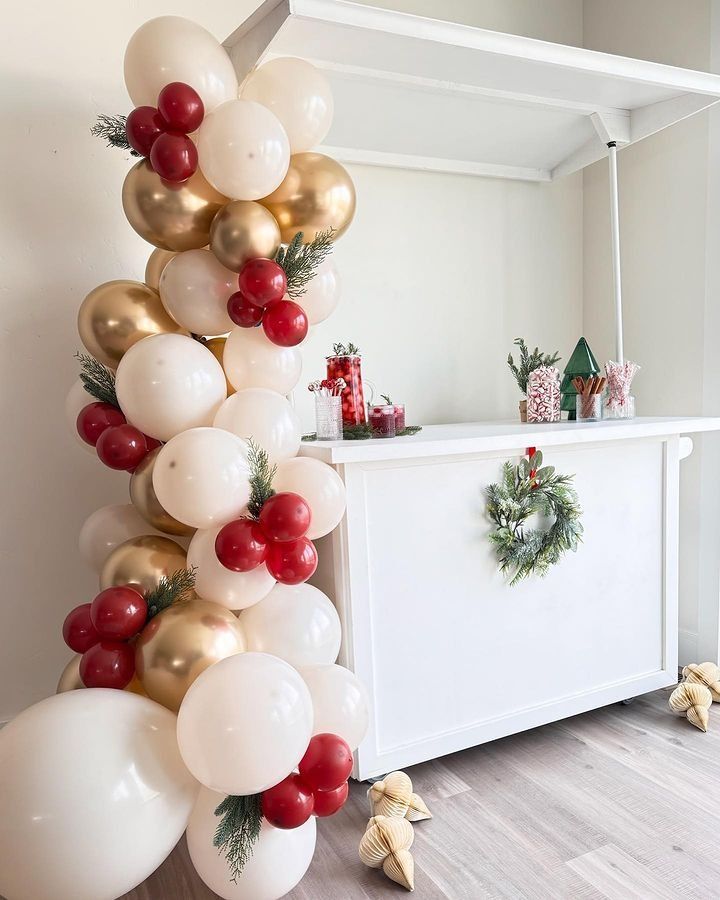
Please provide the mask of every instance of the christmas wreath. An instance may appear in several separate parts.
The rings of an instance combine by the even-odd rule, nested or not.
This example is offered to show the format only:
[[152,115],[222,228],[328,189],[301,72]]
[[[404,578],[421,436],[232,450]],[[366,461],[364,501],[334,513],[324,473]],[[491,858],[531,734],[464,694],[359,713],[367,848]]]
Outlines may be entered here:
[[[582,513],[575,490],[570,483],[574,476],[556,474],[553,466],[542,467],[542,454],[538,450],[515,466],[509,461],[504,464],[502,482],[487,487],[487,514],[495,526],[489,536],[499,561],[500,571],[509,575],[509,583],[513,585],[533,574],[544,576],[551,565],[556,564],[567,550],[575,551],[582,538],[583,529],[580,519]],[[538,513],[552,519],[552,523],[547,530],[525,528],[525,524],[532,515]]]

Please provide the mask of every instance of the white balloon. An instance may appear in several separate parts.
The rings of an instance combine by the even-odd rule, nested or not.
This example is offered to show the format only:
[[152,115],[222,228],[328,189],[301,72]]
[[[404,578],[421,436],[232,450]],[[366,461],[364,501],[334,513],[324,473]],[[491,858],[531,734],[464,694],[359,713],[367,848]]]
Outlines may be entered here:
[[296,301],[304,310],[311,325],[317,324],[328,318],[335,310],[339,302],[341,291],[341,285],[339,273],[333,259],[325,259],[318,267],[315,275],[310,281],[305,291]]
[[224,900],[279,900],[298,884],[306,872],[313,858],[316,842],[316,820],[313,815],[302,825],[293,829],[278,829],[263,818],[259,837],[253,848],[252,854],[235,882],[231,882],[227,860],[212,843],[219,819],[213,812],[225,798],[225,795],[202,787],[188,824],[187,844],[190,857],[197,873],[204,883]]
[[222,367],[208,349],[192,338],[176,334],[158,334],[144,338],[129,349],[120,360],[116,375],[116,390],[119,404],[128,421],[145,433],[161,441],[166,441],[189,428],[211,425],[214,417],[227,395],[227,384]]
[[196,90],[202,98],[206,114],[223,102],[237,97],[238,83],[233,66],[224,48],[210,32],[190,20],[175,16],[162,16],[148,21],[135,31],[128,44],[124,59],[124,73],[127,90],[135,106],[157,106],[158,96],[164,85],[177,81],[188,84]]
[[239,391],[225,400],[218,411],[214,421],[215,427],[225,429],[247,440],[251,439],[260,447],[266,451],[272,464],[296,456],[301,444],[301,431],[300,420],[288,401],[278,393],[271,390],[256,388],[251,388]]
[[262,600],[273,588],[276,583],[264,563],[249,572],[233,572],[220,563],[215,552],[215,541],[220,528],[197,531],[190,542],[187,555],[187,566],[196,569],[195,591],[202,599],[209,600],[232,610],[240,610],[249,607]]
[[337,658],[341,642],[341,627],[338,613],[329,598],[321,591],[309,584],[304,583],[294,586],[277,584],[263,600],[241,613],[239,618],[245,632],[248,650],[269,653],[282,659],[297,668],[318,664],[333,664]]
[[336,665],[318,665],[301,668],[301,674],[310,691],[314,712],[313,734],[328,733],[338,734],[346,740],[352,751],[357,748],[367,733],[369,721],[369,704],[366,690],[354,674],[342,666]]
[[206,787],[226,794],[239,795],[256,794],[278,783],[296,767],[306,751],[312,733],[313,711],[308,689],[297,671],[283,661],[268,654],[247,652],[225,658],[205,670],[192,684],[183,700],[178,714],[177,729],[179,748],[188,770]]
[[291,57],[281,57],[264,64],[249,75],[242,88],[241,95],[245,99],[257,101],[272,110],[281,122],[287,133],[292,154],[309,150],[323,141],[331,126],[334,106],[332,93],[327,79],[321,71],[307,61]]
[[233,323],[227,312],[227,299],[238,290],[237,274],[225,268],[208,249],[195,249],[176,254],[167,264],[160,277],[159,290],[163,305],[172,318],[179,324],[191,332],[200,335],[224,335],[233,328]]
[[302,372],[302,359],[300,351],[295,348],[278,346],[269,341],[262,328],[243,328],[239,327],[232,330],[224,347],[223,364],[227,378],[236,390],[251,388],[265,388],[284,395],[289,394],[296,386]]
[[265,107],[252,101],[235,99],[226,102],[205,117],[198,131],[197,143],[200,167],[207,181],[221,193],[234,199],[250,201],[261,199],[274,191],[282,182],[289,168],[290,150],[287,135],[276,116]]
[[329,533],[338,525],[344,515],[346,504],[346,492],[344,483],[335,470],[324,462],[312,458],[299,457],[280,462],[272,484],[276,492],[296,492],[305,499],[311,510],[311,523],[307,536],[313,540]]
[[250,497],[249,469],[247,457],[247,445],[238,437],[224,430],[210,427],[190,428],[174,437],[160,449],[153,468],[153,488],[162,507],[172,516],[185,524],[198,528],[206,528],[216,525],[221,525],[242,515]]
[[94,402],[92,396],[86,392],[81,381],[76,380],[67,395],[65,403],[65,412],[68,428],[78,443],[87,451],[96,457],[96,452],[95,447],[85,442],[78,433],[76,424],[78,415],[83,408],[90,403]]
[[59,693],[23,711],[0,732],[0,895],[11,900],[112,900],[131,890],[149,876],[170,853],[186,828],[199,788],[187,770],[178,751],[175,716],[160,705],[128,691],[98,689]]
[[135,537],[150,534],[161,534],[143,519],[132,504],[106,505],[93,512],[85,521],[79,533],[79,552],[84,561],[99,573],[111,551],[120,544]]

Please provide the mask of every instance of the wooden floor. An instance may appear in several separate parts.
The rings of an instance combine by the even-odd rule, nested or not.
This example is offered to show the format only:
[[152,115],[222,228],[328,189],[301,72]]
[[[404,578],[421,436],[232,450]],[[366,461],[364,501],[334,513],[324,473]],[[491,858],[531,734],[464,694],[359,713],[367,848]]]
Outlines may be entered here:
[[[655,692],[627,706],[616,705],[408,769],[415,785],[435,816],[415,826],[416,899],[421,900],[478,900],[486,898],[649,900],[653,898],[720,898],[720,706],[713,707],[709,733],[704,734],[668,712],[666,705],[668,692]],[[375,870],[366,869],[358,860],[357,847],[368,817],[366,785],[354,784],[347,807],[336,817],[320,821],[316,855],[307,876],[289,896],[293,900],[340,900],[400,898],[408,893]],[[124,900],[211,900],[216,896],[197,880],[182,842],[162,867]]]

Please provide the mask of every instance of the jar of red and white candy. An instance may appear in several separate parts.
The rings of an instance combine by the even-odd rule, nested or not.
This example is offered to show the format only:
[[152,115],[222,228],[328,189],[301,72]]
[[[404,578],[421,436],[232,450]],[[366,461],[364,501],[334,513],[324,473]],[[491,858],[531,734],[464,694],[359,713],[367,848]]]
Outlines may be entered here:
[[531,423],[554,422],[560,421],[560,372],[555,366],[540,366],[529,374],[527,388],[527,421]]
[[331,380],[343,379],[346,385],[342,392],[342,420],[345,425],[356,425],[366,423],[366,418],[361,369],[361,358],[358,353],[334,355],[326,358],[327,366],[327,378]]

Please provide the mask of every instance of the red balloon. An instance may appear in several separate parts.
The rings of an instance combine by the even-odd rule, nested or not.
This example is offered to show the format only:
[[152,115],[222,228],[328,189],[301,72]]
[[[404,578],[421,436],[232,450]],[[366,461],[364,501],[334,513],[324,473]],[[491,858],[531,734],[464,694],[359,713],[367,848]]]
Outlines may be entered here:
[[89,688],[97,687],[123,689],[129,684],[135,673],[135,654],[134,647],[125,642],[109,640],[102,640],[89,649],[83,654],[79,666],[80,677],[84,685]]
[[314,791],[313,795],[314,801],[314,814],[319,817],[327,817],[339,811],[345,803],[348,797],[349,791],[349,786],[347,781],[335,789],[327,791]]
[[143,434],[145,440],[148,453],[157,448],[162,446],[162,442],[154,438],[147,435]]
[[285,271],[278,263],[266,258],[254,258],[245,263],[240,271],[238,279],[239,289],[250,302],[262,308],[282,300],[287,288],[287,281]]
[[307,581],[317,569],[318,557],[314,544],[308,538],[304,537],[295,541],[270,543],[266,564],[269,572],[280,584],[295,585]]
[[190,85],[180,82],[172,82],[164,87],[161,91],[158,98],[158,110],[166,130],[188,134],[196,130],[202,122],[204,115],[204,105],[198,93]]
[[150,160],[153,170],[163,179],[174,184],[186,182],[197,170],[198,162],[197,148],[191,139],[183,134],[166,132],[159,136],[153,144],[150,155]]
[[309,505],[299,494],[291,492],[281,492],[270,497],[263,505],[259,517],[259,523],[266,536],[271,540],[277,542],[295,541],[305,536],[310,526],[311,518],[311,511]]
[[126,419],[122,412],[111,404],[99,401],[90,403],[81,410],[76,421],[77,430],[82,440],[91,445],[95,446],[100,435],[109,427],[125,424]]
[[215,551],[218,559],[225,568],[237,572],[246,572],[255,568],[265,561],[267,555],[268,545],[267,539],[257,522],[247,518],[232,521],[226,524],[218,533],[215,543]]
[[117,640],[128,640],[136,635],[145,625],[147,618],[147,604],[141,593],[130,586],[119,586],[106,589],[99,593],[92,602],[90,613],[92,624],[102,639]]
[[93,646],[100,641],[100,636],[97,632],[91,620],[91,603],[85,603],[74,608],[66,617],[63,624],[62,632],[65,643],[76,653],[84,653]]
[[312,737],[305,754],[300,762],[298,767],[300,775],[313,791],[331,791],[340,787],[350,776],[353,765],[352,753],[349,746],[345,740],[337,734],[329,733],[320,733]]
[[232,321],[238,326],[247,328],[254,327],[260,324],[263,318],[263,309],[254,304],[244,296],[242,292],[239,291],[232,294],[228,299],[227,308],[228,314]]
[[149,106],[142,106],[134,109],[128,116],[126,122],[126,134],[128,142],[135,151],[145,157],[149,156],[154,142],[164,130],[164,123],[156,108]]
[[314,806],[314,799],[310,789],[297,774],[291,774],[278,784],[268,789],[262,793],[262,812],[264,816],[273,826],[283,829],[290,829],[298,827],[306,822],[312,814]]
[[308,331],[308,319],[303,309],[296,303],[290,300],[281,300],[269,306],[265,311],[262,324],[265,332],[269,340],[279,346],[290,347],[300,344],[306,336]]
[[102,433],[96,444],[96,449],[98,456],[104,464],[113,469],[130,471],[138,465],[148,452],[144,436],[139,430],[128,424],[124,424],[108,428]]

